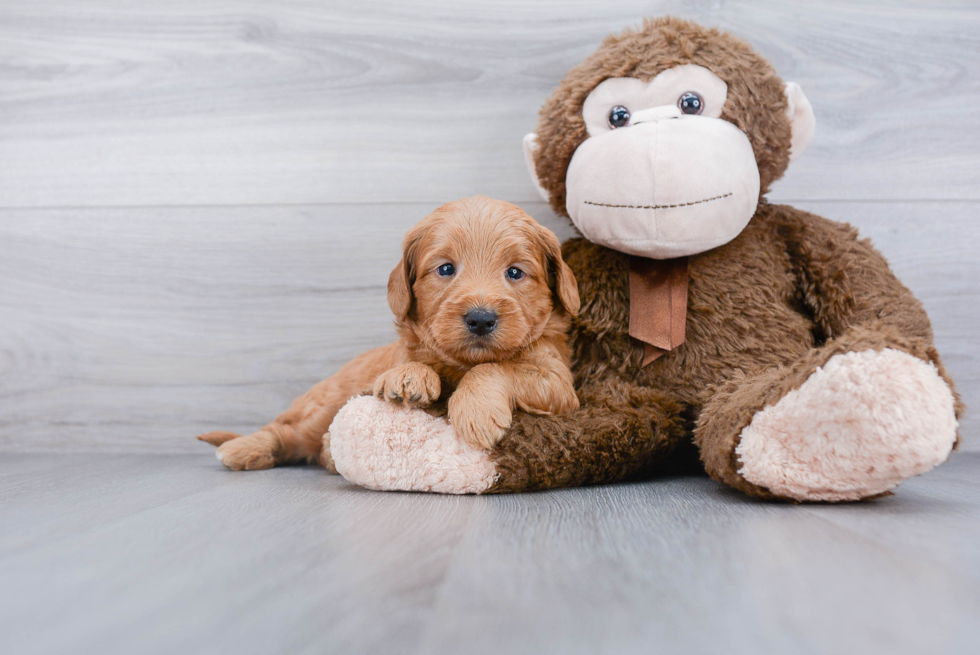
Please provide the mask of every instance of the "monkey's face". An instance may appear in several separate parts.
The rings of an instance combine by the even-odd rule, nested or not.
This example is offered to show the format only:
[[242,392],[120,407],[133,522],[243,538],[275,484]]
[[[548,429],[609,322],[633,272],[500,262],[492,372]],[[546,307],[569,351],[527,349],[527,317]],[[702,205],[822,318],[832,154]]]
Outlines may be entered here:
[[541,110],[538,133],[525,136],[525,156],[539,190],[559,213],[566,213],[586,239],[622,252],[657,259],[691,255],[717,247],[734,239],[754,216],[760,197],[807,145],[815,127],[811,107],[797,84],[783,85],[769,64],[739,39],[674,18],[646,21],[642,29],[607,39],[594,55],[572,70]]
[[731,123],[719,118],[727,96],[727,85],[708,69],[690,64],[666,70],[647,83],[635,78],[610,78],[599,84],[587,97],[582,110],[589,136],[576,150],[569,165],[566,180],[568,215],[587,239],[626,253],[659,259],[694,254],[724,244],[739,234],[754,214],[759,197],[760,177],[752,147],[746,135]]

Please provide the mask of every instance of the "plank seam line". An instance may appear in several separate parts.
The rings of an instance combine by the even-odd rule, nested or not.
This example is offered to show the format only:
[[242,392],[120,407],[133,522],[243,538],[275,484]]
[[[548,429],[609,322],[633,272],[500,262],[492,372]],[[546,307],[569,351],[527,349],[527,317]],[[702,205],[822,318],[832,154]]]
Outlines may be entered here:
[[[12,206],[0,205],[0,211],[6,212],[23,211],[62,211],[176,209],[232,209],[255,208],[312,207],[366,206],[419,205],[441,204],[450,200],[436,200],[372,201],[332,202],[258,203],[172,204],[124,205],[60,205]],[[770,204],[824,203],[841,204],[908,204],[953,203],[975,204],[980,202],[980,198],[874,198],[858,199],[836,198],[778,198],[769,200]],[[526,205],[548,205],[538,197],[537,199],[507,199],[511,202]]]

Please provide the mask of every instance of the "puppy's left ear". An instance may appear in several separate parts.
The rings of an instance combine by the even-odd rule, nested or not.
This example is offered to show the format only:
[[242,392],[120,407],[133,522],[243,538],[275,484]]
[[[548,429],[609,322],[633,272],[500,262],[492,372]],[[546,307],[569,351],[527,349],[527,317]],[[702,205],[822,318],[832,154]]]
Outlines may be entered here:
[[547,260],[549,280],[552,286],[555,297],[571,316],[577,316],[580,306],[580,299],[576,279],[568,265],[564,262],[561,251],[561,246],[556,235],[545,227],[539,225],[539,239]]

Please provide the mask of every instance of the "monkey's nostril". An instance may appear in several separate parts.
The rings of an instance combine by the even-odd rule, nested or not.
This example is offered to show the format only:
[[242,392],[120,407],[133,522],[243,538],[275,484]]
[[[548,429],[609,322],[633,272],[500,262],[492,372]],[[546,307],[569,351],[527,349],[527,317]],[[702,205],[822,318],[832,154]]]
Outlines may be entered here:
[[488,334],[494,330],[496,326],[498,317],[495,311],[484,308],[475,308],[467,312],[463,317],[469,331],[474,334],[481,336]]

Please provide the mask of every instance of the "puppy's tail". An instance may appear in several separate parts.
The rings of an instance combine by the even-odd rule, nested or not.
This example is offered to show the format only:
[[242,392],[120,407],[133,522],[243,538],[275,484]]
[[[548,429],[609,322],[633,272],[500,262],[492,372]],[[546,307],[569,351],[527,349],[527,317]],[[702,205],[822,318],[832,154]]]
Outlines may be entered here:
[[223,431],[215,431],[196,436],[197,439],[208,443],[216,447],[221,445],[226,442],[239,437],[240,434]]

